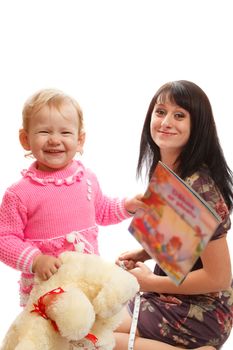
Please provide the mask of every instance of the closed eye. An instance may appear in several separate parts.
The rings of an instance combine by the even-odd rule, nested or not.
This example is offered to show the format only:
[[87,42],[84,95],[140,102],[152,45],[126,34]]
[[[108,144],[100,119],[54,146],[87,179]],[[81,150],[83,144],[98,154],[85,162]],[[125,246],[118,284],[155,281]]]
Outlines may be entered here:
[[62,135],[72,135],[73,133],[69,131],[64,131],[63,130]]
[[45,130],[41,130],[37,132],[40,134],[48,134],[49,132]]

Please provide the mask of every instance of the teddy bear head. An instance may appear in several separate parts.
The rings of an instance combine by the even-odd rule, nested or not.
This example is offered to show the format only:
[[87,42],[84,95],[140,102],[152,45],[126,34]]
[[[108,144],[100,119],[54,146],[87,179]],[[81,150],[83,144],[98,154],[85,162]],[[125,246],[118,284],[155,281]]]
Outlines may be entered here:
[[115,264],[104,260],[99,256],[92,254],[84,254],[76,252],[65,252],[60,255],[62,264],[58,271],[47,282],[35,277],[35,283],[25,308],[12,325],[7,334],[2,350],[49,350],[92,349],[111,350],[114,346],[114,338],[113,333],[121,321],[123,308],[127,303],[139,290],[139,286],[135,277]]

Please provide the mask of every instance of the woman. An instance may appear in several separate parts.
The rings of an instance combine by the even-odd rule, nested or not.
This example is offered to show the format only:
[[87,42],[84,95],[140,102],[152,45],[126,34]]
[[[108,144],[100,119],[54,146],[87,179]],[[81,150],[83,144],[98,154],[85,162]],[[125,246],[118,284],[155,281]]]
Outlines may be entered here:
[[[232,327],[233,313],[232,301],[233,295],[230,257],[226,238],[227,232],[230,228],[230,214],[233,203],[233,188],[232,173],[225,160],[218,138],[211,106],[208,98],[201,88],[192,82],[181,80],[168,83],[162,86],[153,97],[148,110],[142,131],[137,172],[140,176],[145,165],[149,181],[159,160],[166,164],[195,190],[219,215],[222,221],[195,265],[182,284],[176,286],[157,264],[154,273],[143,263],[151,257],[142,249],[122,254],[118,259],[118,263],[123,263],[138,280],[142,292],[140,309],[134,346],[134,350],[147,350],[200,349],[204,350],[219,349],[225,342],[229,336]],[[129,311],[116,333],[116,345],[115,350],[127,350],[134,302],[130,302]]]

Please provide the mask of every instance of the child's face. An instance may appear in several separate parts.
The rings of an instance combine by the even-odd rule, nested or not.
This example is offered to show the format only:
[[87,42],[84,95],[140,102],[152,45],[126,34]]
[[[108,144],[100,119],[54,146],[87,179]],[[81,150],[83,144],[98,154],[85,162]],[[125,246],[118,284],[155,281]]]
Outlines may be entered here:
[[170,152],[176,157],[179,156],[182,149],[186,144],[190,136],[191,128],[191,124],[190,115],[188,111],[177,105],[168,101],[163,102],[165,103],[157,103],[154,108],[152,114],[150,127],[152,139],[160,149],[161,155],[165,155]]
[[21,142],[24,148],[31,151],[33,155],[37,160],[38,165],[38,169],[46,171],[52,171],[66,167],[74,157],[77,152],[81,151],[84,141],[84,134],[80,134],[79,129],[79,123],[77,113],[74,107],[68,103],[64,103],[59,110],[54,107],[44,106],[30,120],[28,133],[23,130],[24,135],[21,138]]

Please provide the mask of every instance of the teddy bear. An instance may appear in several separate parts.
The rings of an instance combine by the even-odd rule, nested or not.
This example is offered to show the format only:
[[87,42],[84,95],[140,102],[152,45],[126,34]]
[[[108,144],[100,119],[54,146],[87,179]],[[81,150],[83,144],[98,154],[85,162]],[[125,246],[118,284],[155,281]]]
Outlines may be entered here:
[[71,251],[60,254],[62,264],[58,271],[44,282],[35,276],[35,282],[26,306],[16,318],[10,327],[2,343],[1,350],[68,350],[85,349],[111,350],[114,346],[114,331],[122,320],[123,310],[128,301],[138,293],[139,285],[135,277],[127,271],[113,263],[105,260],[97,255]]

